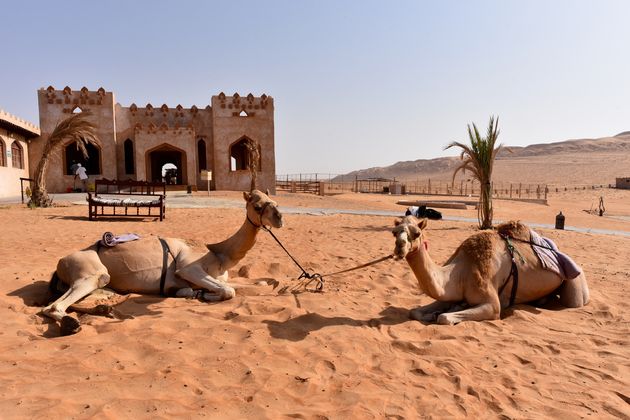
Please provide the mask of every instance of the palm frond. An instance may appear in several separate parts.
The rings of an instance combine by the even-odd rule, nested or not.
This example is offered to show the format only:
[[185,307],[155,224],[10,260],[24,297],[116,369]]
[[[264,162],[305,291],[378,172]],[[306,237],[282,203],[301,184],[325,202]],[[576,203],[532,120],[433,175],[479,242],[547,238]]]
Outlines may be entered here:
[[461,148],[460,158],[463,162],[454,170],[453,177],[453,183],[457,174],[461,171],[470,171],[473,178],[479,182],[481,186],[479,212],[479,220],[481,229],[490,228],[492,225],[492,188],[491,183],[494,161],[497,155],[503,146],[500,143],[497,147],[496,143],[500,132],[498,128],[499,117],[491,116],[486,133],[485,138],[481,135],[478,128],[474,123],[467,125],[467,129],[470,145],[455,141],[448,144],[444,150],[454,147]]
[[96,125],[88,119],[92,112],[86,111],[78,114],[74,114],[68,118],[63,120],[58,123],[48,139],[46,146],[52,150],[68,140],[75,143],[78,150],[82,153],[84,157],[88,158],[87,148],[87,144],[93,144],[98,145],[100,142],[96,134]]

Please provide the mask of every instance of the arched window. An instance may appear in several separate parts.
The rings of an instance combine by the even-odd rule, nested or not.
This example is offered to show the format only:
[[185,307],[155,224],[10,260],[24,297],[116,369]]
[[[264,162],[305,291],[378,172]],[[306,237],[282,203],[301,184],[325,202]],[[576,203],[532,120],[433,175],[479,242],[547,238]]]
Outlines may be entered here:
[[79,163],[86,168],[87,175],[97,175],[102,174],[100,160],[100,149],[96,146],[92,144],[87,144],[86,147],[88,154],[88,159],[84,158],[83,154],[78,150],[74,142],[71,142],[65,146],[65,173],[68,175],[74,175],[72,169],[73,165]]
[[21,146],[18,141],[14,141],[11,146],[12,160],[12,167],[20,169],[24,169],[23,150]]
[[198,148],[198,157],[199,171],[203,170],[207,170],[206,151],[206,145],[204,140],[200,139],[197,144]]
[[[245,170],[249,170],[250,166],[249,157],[249,153],[247,145],[249,139],[243,138],[230,146],[230,171]],[[258,159],[257,171],[261,171],[261,150],[260,145],[258,145],[259,161]]]
[[4,142],[1,138],[0,141],[0,166],[7,166],[6,161],[6,151]]
[[124,141],[124,152],[125,170],[125,174],[135,174],[134,153],[133,144],[132,140],[128,139]]

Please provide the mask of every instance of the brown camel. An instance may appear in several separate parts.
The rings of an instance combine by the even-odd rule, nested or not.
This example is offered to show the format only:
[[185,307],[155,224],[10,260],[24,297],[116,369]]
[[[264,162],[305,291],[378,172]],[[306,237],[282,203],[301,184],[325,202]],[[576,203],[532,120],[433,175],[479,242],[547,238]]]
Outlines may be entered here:
[[69,287],[65,294],[43,309],[42,313],[60,322],[62,335],[77,333],[80,328],[80,322],[66,313],[67,308],[97,289],[107,286],[117,292],[125,293],[156,294],[179,297],[198,297],[206,301],[219,301],[233,298],[236,290],[228,284],[228,270],[236,265],[254,245],[257,234],[262,226],[282,227],[282,216],[275,202],[262,192],[255,190],[250,193],[244,192],[246,204],[246,218],[240,229],[232,236],[223,242],[207,245],[209,253],[197,253],[180,239],[164,238],[147,238],[119,244],[113,247],[94,245],[61,258],[52,281],[59,280]]
[[[442,267],[433,262],[428,253],[428,242],[424,238],[427,219],[419,220],[412,216],[408,216],[396,221],[392,232],[396,238],[394,254],[397,259],[405,258],[414,272],[421,290],[437,302],[411,310],[411,318],[421,321],[452,325],[461,322],[499,319],[501,310],[512,304],[526,303],[557,295],[561,304],[566,307],[581,307],[589,302],[589,291],[583,269],[574,279],[564,279],[557,273],[544,268],[532,249],[529,228],[518,222],[509,222],[498,226],[496,230],[479,232],[466,239]],[[511,255],[508,249],[508,243],[514,247],[514,259],[517,270],[518,283],[512,295],[515,282]],[[505,236],[515,238],[507,242]]]

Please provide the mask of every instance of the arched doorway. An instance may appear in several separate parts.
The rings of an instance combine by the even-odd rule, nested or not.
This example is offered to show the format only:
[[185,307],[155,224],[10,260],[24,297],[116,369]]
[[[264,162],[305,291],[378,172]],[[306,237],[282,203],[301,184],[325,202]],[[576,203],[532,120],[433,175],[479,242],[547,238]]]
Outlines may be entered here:
[[185,185],[188,183],[186,161],[186,152],[169,144],[163,144],[146,152],[147,180],[157,182],[166,181],[166,175],[169,174],[169,178],[170,184]]

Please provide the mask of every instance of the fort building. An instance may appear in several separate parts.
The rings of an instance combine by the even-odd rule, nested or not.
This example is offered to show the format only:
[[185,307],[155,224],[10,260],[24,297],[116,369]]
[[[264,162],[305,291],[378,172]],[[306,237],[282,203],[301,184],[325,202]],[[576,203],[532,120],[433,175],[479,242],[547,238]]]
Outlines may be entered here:
[[93,92],[84,87],[77,91],[67,87],[59,91],[51,86],[38,91],[41,136],[33,140],[28,149],[31,176],[42,154],[45,141],[59,122],[75,113],[90,111],[95,124],[100,145],[88,145],[89,158],[85,159],[70,140],[52,157],[47,174],[47,188],[49,192],[65,192],[74,188],[74,175],[71,168],[73,164],[80,163],[86,167],[91,182],[97,178],[165,181],[169,184],[206,189],[208,182],[201,177],[204,171],[212,171],[210,188],[220,190],[249,190],[251,178],[247,144],[251,139],[258,145],[260,158],[258,163],[257,188],[275,192],[274,109],[273,98],[264,94],[258,97],[249,94],[243,97],[236,93],[230,97],[222,93],[211,97],[210,105],[201,108],[150,104],[140,107],[132,103],[128,108],[116,103],[114,93],[100,88]]
[[[17,197],[21,194],[21,185],[20,178],[28,178],[30,165],[28,158],[29,146],[32,140],[36,138],[40,135],[40,129],[35,125],[19,118],[0,109],[0,198]],[[24,185],[28,185],[27,181]]]

